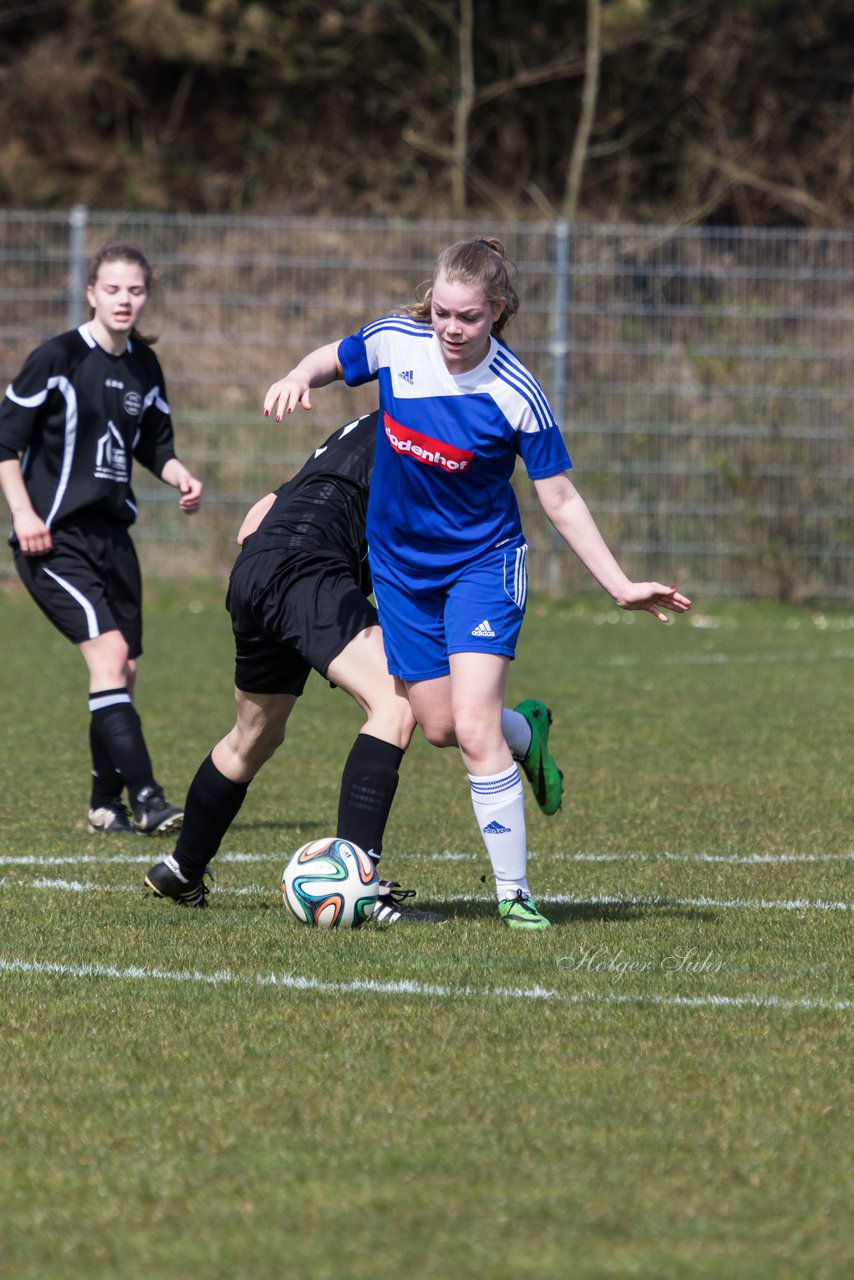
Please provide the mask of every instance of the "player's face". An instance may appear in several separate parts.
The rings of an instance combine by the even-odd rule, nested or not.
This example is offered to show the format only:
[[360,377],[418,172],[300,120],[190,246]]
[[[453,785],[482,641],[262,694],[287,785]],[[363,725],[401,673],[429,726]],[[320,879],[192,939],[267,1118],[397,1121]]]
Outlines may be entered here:
[[148,292],[143,268],[137,263],[122,261],[113,261],[101,263],[94,285],[87,288],[87,299],[94,313],[91,323],[93,334],[102,346],[122,350],[147,301]]
[[437,336],[444,361],[450,373],[459,374],[469,371],[482,361],[488,351],[491,328],[506,306],[503,300],[490,304],[481,286],[448,281],[441,273],[434,282],[431,303],[432,326]]

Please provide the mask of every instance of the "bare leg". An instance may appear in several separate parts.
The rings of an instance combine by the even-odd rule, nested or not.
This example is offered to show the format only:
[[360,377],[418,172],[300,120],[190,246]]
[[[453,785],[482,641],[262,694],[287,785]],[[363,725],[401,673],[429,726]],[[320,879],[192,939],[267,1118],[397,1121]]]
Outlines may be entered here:
[[219,772],[232,781],[247,784],[272,756],[284,740],[285,726],[297,699],[291,694],[269,694],[249,693],[235,688],[235,698],[237,713],[235,724],[229,732],[213,749],[211,757]]
[[405,750],[410,742],[415,722],[404,685],[388,672],[380,627],[368,627],[357,635],[331,663],[326,677],[351,695],[367,715],[361,731]]
[[468,775],[473,809],[493,869],[498,897],[509,901],[520,893],[529,896],[526,874],[527,845],[523,790],[519,772],[502,733],[502,711],[510,659],[487,654],[464,653],[450,655],[450,676],[409,685],[410,703],[429,740],[443,746],[450,734],[455,735]]

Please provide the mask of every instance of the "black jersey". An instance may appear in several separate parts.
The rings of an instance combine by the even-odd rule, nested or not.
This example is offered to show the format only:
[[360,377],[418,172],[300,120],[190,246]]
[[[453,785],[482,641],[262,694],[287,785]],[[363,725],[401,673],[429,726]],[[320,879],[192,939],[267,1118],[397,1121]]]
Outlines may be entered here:
[[280,557],[285,550],[291,556],[332,558],[346,564],[369,593],[370,589],[365,529],[368,495],[374,459],[378,413],[373,412],[340,428],[318,447],[296,475],[276,490],[276,499],[255,533],[245,540],[243,556],[275,550]]
[[159,477],[165,464],[175,456],[172,424],[162,371],[155,353],[143,343],[131,342],[120,357],[105,352],[92,337],[88,323],[48,341],[31,353],[0,404],[0,460],[21,455],[22,472],[33,507],[49,527],[84,511],[94,511],[125,524],[132,524],[138,513],[130,484],[133,457]]

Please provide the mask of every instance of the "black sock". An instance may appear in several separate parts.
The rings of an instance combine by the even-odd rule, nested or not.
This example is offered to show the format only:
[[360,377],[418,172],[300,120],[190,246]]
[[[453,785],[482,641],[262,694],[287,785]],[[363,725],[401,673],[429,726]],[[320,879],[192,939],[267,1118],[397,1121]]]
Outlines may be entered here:
[[113,805],[120,800],[123,787],[123,781],[120,773],[116,770],[96,728],[94,718],[90,716],[89,735],[90,754],[92,763],[92,782],[90,804],[92,810]]
[[249,784],[233,782],[220,772],[209,754],[199,767],[192,781],[187,795],[182,825],[173,855],[177,861],[183,875],[190,879],[200,879],[210,861],[215,856],[228,829],[242,806]]
[[399,780],[399,767],[404,755],[403,750],[373,736],[362,733],[357,736],[344,767],[340,790],[337,829],[338,836],[356,843],[377,863],[382,850],[383,836]]
[[89,693],[90,731],[99,739],[103,752],[103,761],[109,760],[113,769],[119,773],[133,807],[140,789],[148,785],[154,785],[152,766],[143,735],[140,718],[130,699],[127,688]]

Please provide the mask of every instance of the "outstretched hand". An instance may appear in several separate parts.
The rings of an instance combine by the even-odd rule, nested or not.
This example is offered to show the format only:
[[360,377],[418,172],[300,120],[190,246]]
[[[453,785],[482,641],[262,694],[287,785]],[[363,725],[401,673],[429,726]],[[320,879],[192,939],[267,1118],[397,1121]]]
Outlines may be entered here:
[[299,364],[286,375],[270,386],[264,399],[264,412],[266,416],[274,415],[278,423],[286,413],[290,414],[299,406],[306,410],[311,410],[311,388],[324,386],[344,375],[337,358],[338,342],[332,342],[316,349],[303,357]]
[[285,413],[292,413],[299,404],[306,410],[311,410],[310,383],[307,378],[295,371],[271,385],[267,392],[264,402],[264,412],[266,417],[274,413],[276,421],[280,421]]
[[675,586],[666,586],[656,582],[631,583],[631,585],[616,601],[619,607],[626,610],[642,610],[650,612],[659,622],[667,623],[671,620],[663,610],[668,610],[674,613],[683,613],[691,609],[691,600],[677,591]]

